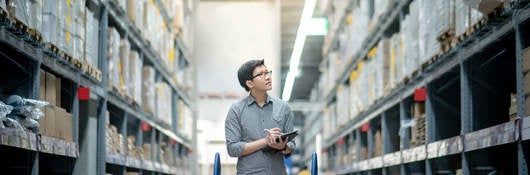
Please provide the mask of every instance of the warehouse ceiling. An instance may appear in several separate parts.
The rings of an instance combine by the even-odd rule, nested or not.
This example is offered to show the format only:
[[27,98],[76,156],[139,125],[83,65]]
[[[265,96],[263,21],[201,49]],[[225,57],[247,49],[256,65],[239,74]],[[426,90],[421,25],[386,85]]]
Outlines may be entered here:
[[[291,96],[290,101],[309,100],[310,91],[318,80],[320,74],[319,70],[319,66],[322,59],[322,52],[323,36],[308,36],[305,42],[305,44],[300,61],[300,75],[295,80]],[[293,48],[295,39],[304,5],[305,0],[281,0],[281,61],[282,93],[289,68],[290,58]],[[318,16],[318,14],[314,14],[313,17]]]

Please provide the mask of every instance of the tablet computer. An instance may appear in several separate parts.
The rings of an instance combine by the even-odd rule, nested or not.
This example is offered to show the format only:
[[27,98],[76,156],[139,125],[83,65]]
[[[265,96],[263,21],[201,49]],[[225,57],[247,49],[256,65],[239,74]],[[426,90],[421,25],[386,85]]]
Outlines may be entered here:
[[[287,136],[288,140],[289,141],[290,141],[294,139],[298,134],[298,130],[294,130],[294,131],[287,133],[282,133],[281,137],[283,141]],[[276,138],[276,142],[279,142],[280,141],[278,137]]]

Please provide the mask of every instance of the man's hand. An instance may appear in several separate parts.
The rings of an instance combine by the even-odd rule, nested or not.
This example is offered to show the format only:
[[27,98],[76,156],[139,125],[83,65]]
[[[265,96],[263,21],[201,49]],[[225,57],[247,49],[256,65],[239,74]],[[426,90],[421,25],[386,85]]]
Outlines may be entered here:
[[[285,138],[283,141],[281,138],[281,130],[278,128],[271,128],[269,132],[267,138],[267,145],[278,150],[284,150],[286,147],[286,145],[288,138]],[[279,138],[277,143],[276,138]]]

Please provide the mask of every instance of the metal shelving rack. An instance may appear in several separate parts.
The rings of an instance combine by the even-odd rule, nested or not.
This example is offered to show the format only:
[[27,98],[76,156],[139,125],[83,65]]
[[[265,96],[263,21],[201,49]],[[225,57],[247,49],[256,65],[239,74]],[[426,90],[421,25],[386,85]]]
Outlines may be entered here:
[[[60,56],[49,52],[42,44],[26,42],[24,38],[29,34],[16,34],[11,31],[12,27],[3,22],[0,27],[1,63],[10,63],[2,67],[8,67],[11,63],[19,68],[8,68],[3,78],[16,79],[23,79],[22,84],[15,88],[14,92],[25,98],[38,99],[39,95],[39,78],[41,69],[51,72],[66,82],[65,88],[71,91],[71,101],[67,102],[73,118],[73,142],[23,131],[12,132],[2,131],[0,135],[0,152],[4,155],[16,155],[17,159],[6,165],[8,167],[17,167],[11,169],[6,173],[25,174],[48,174],[52,173],[71,174],[104,174],[111,171],[117,174],[125,174],[128,170],[146,174],[176,174],[180,172],[190,172],[187,166],[189,150],[193,147],[192,141],[178,134],[176,124],[170,126],[159,121],[153,116],[107,87],[107,30],[109,26],[117,27],[122,36],[127,36],[133,48],[138,51],[144,64],[152,65],[157,73],[157,80],[167,82],[170,86],[173,92],[172,100],[175,105],[180,100],[193,109],[194,104],[189,94],[173,82],[167,67],[160,62],[161,58],[155,54],[154,50],[131,23],[122,9],[113,1],[86,0],[86,5],[90,10],[94,11],[100,24],[99,29],[99,68],[104,76],[98,80]],[[160,153],[160,147],[153,147],[150,151],[152,156],[150,160],[142,160],[121,154],[107,152],[105,144],[106,126],[106,112],[110,107],[121,113],[112,117],[120,118],[120,134],[134,133],[137,137],[136,145],[147,143],[160,145],[162,141],[167,142],[176,159],[174,164],[162,164],[160,155],[154,152]],[[180,54],[181,68],[185,68],[190,64],[189,60],[191,55],[181,40],[177,38],[176,43],[178,48],[176,53]],[[90,100],[78,100],[77,87],[90,87]],[[141,131],[140,122],[145,122],[151,127],[150,131]],[[177,111],[173,109],[172,118],[173,124],[178,120]],[[13,69],[17,71],[17,75],[7,74]],[[164,8],[160,8],[162,14],[166,14]]]
[[[389,94],[378,100],[366,110],[347,123],[339,130],[323,141],[323,146],[327,151],[330,169],[337,174],[409,174],[413,173],[426,174],[455,173],[456,169],[461,169],[463,174],[482,174],[499,170],[512,174],[528,174],[530,119],[525,116],[524,74],[522,70],[522,49],[530,46],[530,38],[526,32],[530,26],[530,6],[527,1],[514,1],[509,9],[504,9],[500,15],[479,28],[449,51],[423,67],[407,82],[393,89]],[[365,40],[361,51],[351,57],[344,72],[339,72],[338,80],[331,91],[323,96],[324,102],[328,104],[335,101],[337,87],[347,82],[350,73],[360,60],[364,60],[367,54],[384,36],[392,23],[401,22],[404,9],[413,1],[393,1],[376,26],[380,26]],[[427,90],[426,113],[426,144],[409,148],[410,133],[406,132],[402,135],[396,135],[401,120],[411,118],[410,107],[414,90],[425,86]],[[357,147],[357,158],[345,166],[334,166],[335,156],[344,155],[340,150],[346,150],[355,143],[367,146],[368,150],[366,159],[361,158],[360,146]],[[373,125],[381,125],[382,137],[382,155],[371,156],[374,146]],[[511,122],[508,118],[509,92],[517,94],[517,118]],[[370,123],[369,131],[361,131],[361,125]],[[501,157],[512,157],[509,160]]]

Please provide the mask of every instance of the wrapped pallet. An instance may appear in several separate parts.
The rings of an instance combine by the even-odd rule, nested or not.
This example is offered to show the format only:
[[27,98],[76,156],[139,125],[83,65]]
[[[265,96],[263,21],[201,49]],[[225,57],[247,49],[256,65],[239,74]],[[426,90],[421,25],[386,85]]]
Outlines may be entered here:
[[119,87],[119,80],[120,76],[119,67],[120,45],[120,36],[117,30],[116,29],[112,27],[108,29],[107,57],[108,61],[108,86],[112,88],[113,87]]
[[411,75],[413,71],[419,67],[419,58],[418,51],[419,47],[418,38],[419,21],[418,17],[419,13],[419,9],[418,5],[419,1],[413,1],[410,5],[410,13],[405,18],[403,22],[404,25],[401,25],[402,37],[403,42],[405,50],[404,57],[404,66],[402,70],[403,76],[407,76]]
[[404,51],[405,53],[404,42],[402,41],[402,37],[404,32],[394,34],[391,39],[390,54],[390,63],[394,65],[394,70],[390,70],[394,72],[393,77],[392,76],[393,81],[392,83],[394,86],[402,81],[404,77],[405,73],[405,62]]
[[131,80],[129,84],[129,88],[130,90],[129,92],[132,97],[137,104],[142,104],[141,102],[142,96],[141,92],[142,84],[142,61],[136,51],[131,51],[130,54],[130,72]]
[[157,111],[156,115],[158,119],[167,124],[170,125],[172,124],[172,93],[171,89],[167,83],[163,82],[161,83],[157,83],[156,86],[157,91],[156,96],[156,107]]
[[363,69],[361,67],[357,67],[357,69],[351,72],[349,80],[350,88],[350,113],[350,115],[349,113],[351,119],[355,118],[357,116],[361,109],[360,104],[360,97],[359,99],[360,94],[358,86],[358,73],[360,69]]
[[350,100],[350,89],[348,85],[340,85],[338,89],[337,90],[337,111],[338,123],[339,127],[344,125],[349,121],[350,117],[350,107],[351,109]]
[[66,21],[67,17],[66,10],[66,1],[57,1],[57,3],[52,5],[56,5],[57,7],[57,16],[56,14],[57,20],[57,30],[55,34],[56,34],[55,47],[56,45],[58,49],[62,51],[66,51],[66,43],[64,42],[66,37],[65,35],[66,27]]
[[73,18],[74,31],[75,31],[73,35],[74,45],[74,53],[73,58],[84,60],[86,52],[85,53],[86,39],[86,19],[85,17],[86,15],[85,0],[76,0],[75,3],[75,7],[74,14],[75,18]]
[[155,94],[155,87],[153,86],[155,83],[155,71],[153,67],[149,66],[144,66],[143,68],[142,81],[142,106],[145,111],[150,114],[154,114],[155,104],[155,98],[154,100]]
[[465,4],[464,4],[463,0],[455,0],[455,34],[456,36],[460,36],[464,34],[469,26],[470,24],[470,7],[469,7]]
[[437,41],[438,33],[437,29],[439,26],[440,22],[438,19],[439,13],[436,8],[433,4],[436,4],[436,0],[419,0],[419,20],[423,25],[419,25],[419,36],[418,40],[419,48],[419,59],[421,64],[438,54],[441,49],[440,43]]
[[120,76],[119,81],[119,86],[118,88],[121,93],[126,93],[129,91],[128,88],[128,82],[130,82],[130,70],[129,72],[130,66],[129,62],[130,50],[130,44],[128,40],[123,38],[120,42],[120,51],[119,56],[120,58],[118,63],[118,67]]
[[127,14],[130,20],[133,24],[134,25],[140,29],[144,28],[143,27],[142,21],[143,9],[144,5],[143,7],[144,0],[125,0],[127,1],[126,4],[127,8],[126,9]]
[[31,29],[35,29],[39,32],[41,32],[40,29],[42,28],[41,24],[42,26],[43,7],[43,0],[32,0],[31,3],[31,8],[29,12],[30,13],[32,14],[28,15],[28,16],[32,17],[28,20],[30,20],[28,23],[28,27]]
[[[86,50],[85,57],[86,61],[91,65],[97,67],[99,63],[98,62],[98,55],[99,27],[99,23],[97,19],[95,17],[93,13],[88,10],[86,12],[86,33],[85,37],[86,41],[85,50]],[[130,45],[129,48],[130,50]]]
[[29,1],[24,1],[18,0],[16,1],[8,1],[7,6],[7,10],[9,13],[9,15],[15,18],[20,22],[27,26],[29,26],[29,21],[30,23],[33,17],[33,13],[31,13],[31,8],[32,3]]

